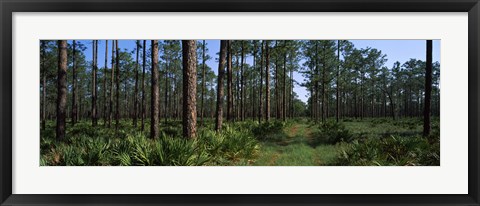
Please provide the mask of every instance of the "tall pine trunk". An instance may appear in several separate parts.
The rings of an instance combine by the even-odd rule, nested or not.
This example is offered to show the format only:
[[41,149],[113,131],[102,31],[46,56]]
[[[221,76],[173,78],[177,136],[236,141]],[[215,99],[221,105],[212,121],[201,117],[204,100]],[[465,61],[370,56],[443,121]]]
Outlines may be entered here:
[[204,123],[204,101],[206,82],[206,78],[205,80],[206,72],[205,64],[206,58],[206,49],[205,40],[203,40],[202,49],[202,80],[201,97],[201,113],[200,111],[201,119],[201,125],[205,124]]
[[[290,117],[293,118],[294,116],[294,89],[293,91],[294,85],[293,72],[294,68],[293,63],[293,59],[290,64],[291,64],[290,73]],[[292,59],[291,56],[290,59]]]
[[233,77],[232,64],[232,55],[231,46],[232,42],[233,41],[229,40],[227,42],[227,58],[228,62],[227,65],[227,121],[231,122],[233,118],[232,119],[233,111],[233,96],[232,83]]
[[432,40],[427,40],[426,43],[426,61],[425,90],[425,94],[424,115],[424,121],[423,136],[428,137],[430,134],[430,112],[432,84]]
[[74,126],[76,124],[77,120],[77,111],[76,92],[77,89],[76,80],[76,42],[77,41],[73,40],[72,59],[72,67],[73,65],[72,74],[72,115],[71,113],[72,119],[72,126]]
[[135,79],[134,98],[134,102],[133,121],[133,125],[135,129],[137,127],[137,123],[138,111],[137,112],[138,104],[138,76],[139,58],[139,53],[140,43],[137,39],[136,44],[136,60],[135,75]]
[[256,59],[257,53],[257,41],[254,40],[253,43],[253,68],[251,71],[251,87],[252,85],[251,92],[251,104],[250,108],[252,108],[252,110],[251,117],[253,121],[256,119],[256,109],[257,107],[255,105],[256,101],[255,96],[256,98],[256,94],[255,93],[257,84],[254,83],[256,83],[256,79],[254,75],[255,70],[257,65]]
[[318,55],[318,41],[315,41],[315,63],[314,88],[314,95],[315,93],[314,100],[315,104],[314,105],[314,116],[315,122],[318,122],[318,102],[319,96],[318,91],[319,83],[319,74]]
[[164,118],[165,124],[167,124],[168,112],[168,78],[169,80],[168,74],[169,64],[169,60],[168,55],[166,59],[165,76],[165,85],[164,108],[165,106]]
[[143,52],[142,59],[143,57],[142,70],[142,89],[141,110],[141,131],[144,131],[144,122],[146,110],[145,95],[145,79],[146,61],[146,40],[143,40]]
[[323,55],[324,57],[322,61],[323,61],[322,72],[322,101],[321,105],[322,119],[322,123],[326,121],[327,115],[328,107],[327,109],[328,103],[328,102],[326,99],[327,86],[326,79],[326,68],[327,70],[326,63],[326,50],[324,45],[323,51]]
[[258,121],[260,122],[262,121],[263,113],[263,98],[262,94],[263,90],[263,71],[264,71],[263,67],[263,63],[264,57],[263,59],[264,53],[264,41],[261,42],[261,43],[260,66],[260,80],[259,85],[260,83],[259,100],[259,106],[258,117]]
[[339,97],[340,87],[339,83],[340,73],[340,40],[337,40],[337,64],[336,81],[336,122],[340,121],[339,120],[340,108],[340,102]]
[[56,138],[59,140],[63,140],[65,137],[65,129],[66,115],[67,93],[67,40],[58,40],[58,60],[57,83],[57,91],[56,114],[57,118],[56,133]]
[[284,56],[283,73],[283,86],[282,105],[282,120],[285,121],[286,119],[286,94],[287,96],[286,89],[286,82],[287,58],[287,42],[285,39],[284,44]]
[[116,77],[116,99],[116,108],[115,117],[116,123],[115,127],[116,131],[118,131],[120,124],[120,104],[119,100],[120,94],[120,76],[119,57],[119,53],[118,40],[115,41],[116,55],[116,70],[117,68]]
[[217,131],[221,131],[222,127],[223,109],[223,97],[224,99],[223,83],[225,64],[226,60],[225,59],[227,47],[227,41],[225,40],[221,40],[220,45],[220,55],[219,60],[218,75],[217,88],[218,86],[217,93],[217,99],[216,112],[215,119],[216,117],[215,126],[215,130]]
[[159,137],[159,108],[159,84],[158,86],[159,81],[158,60],[158,41],[156,40],[152,40],[151,45],[152,43],[152,49],[151,56],[152,54],[151,60],[152,58],[151,73],[152,73],[151,78],[151,117],[150,134],[150,138],[155,139]]
[[115,42],[116,41],[112,40],[112,53],[111,66],[110,87],[110,98],[109,102],[108,121],[108,128],[112,127],[111,126],[113,112],[114,96],[114,86],[115,68],[114,64],[115,60]]
[[103,86],[104,93],[103,91],[103,112],[104,126],[108,125],[107,124],[107,77],[108,71],[107,67],[108,63],[108,40],[106,40],[105,43],[106,43],[105,50],[105,61],[103,73],[104,77]]
[[96,85],[97,77],[97,58],[98,46],[98,42],[97,40],[93,40],[93,50],[92,69],[92,125],[93,127],[97,126],[97,106],[96,102],[97,98],[97,83]]
[[279,94],[279,78],[278,73],[279,61],[278,63],[279,57],[279,53],[278,42],[276,39],[275,43],[275,47],[274,51],[275,57],[275,68],[274,73],[275,71],[274,78],[274,85],[275,85],[274,89],[275,111],[275,116],[276,120],[279,120],[280,116],[280,104],[279,99],[280,101]]
[[266,56],[266,62],[265,75],[266,81],[265,79],[266,90],[265,94],[266,98],[265,112],[265,120],[268,122],[270,119],[270,90],[269,85],[270,81],[269,66],[270,62],[269,61],[270,56],[269,55],[269,42],[267,39],[266,44],[266,49],[265,47]]
[[244,41],[242,39],[241,44],[241,61],[240,68],[241,72],[240,81],[240,115],[241,121],[244,121],[245,117],[245,87],[244,83],[245,79],[244,71],[245,49]]
[[[197,117],[196,106],[196,95],[197,73],[196,69],[197,65],[196,54],[196,40],[182,40],[182,47],[183,53],[182,57],[183,61],[183,135],[185,138],[192,139],[196,138],[196,121]],[[203,106],[203,100],[202,102],[202,108]]]
[[41,127],[42,131],[45,131],[46,125],[46,83],[47,69],[45,64],[46,60],[46,46],[47,42],[45,41],[41,41],[42,62],[42,68],[43,74],[42,72],[43,77],[42,88],[42,112],[42,120]]

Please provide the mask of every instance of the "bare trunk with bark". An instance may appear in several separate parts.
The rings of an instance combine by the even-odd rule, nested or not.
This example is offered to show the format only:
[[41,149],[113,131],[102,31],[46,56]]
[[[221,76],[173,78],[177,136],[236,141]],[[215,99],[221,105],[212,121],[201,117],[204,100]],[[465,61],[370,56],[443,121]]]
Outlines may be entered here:
[[98,42],[97,40],[93,40],[93,51],[92,70],[92,125],[93,127],[97,126],[97,106],[96,102],[97,98],[97,83],[96,85],[97,77],[97,58],[98,46]]
[[77,120],[77,111],[76,92],[77,89],[76,80],[76,42],[77,41],[73,40],[73,43],[72,48],[73,46],[72,55],[72,67],[73,65],[72,74],[72,115],[71,113],[72,121],[72,126],[74,126],[76,124]]
[[159,84],[158,86],[159,81],[158,60],[158,41],[156,40],[152,40],[151,45],[152,43],[152,50],[151,57],[152,61],[151,70],[152,75],[151,76],[151,119],[150,132],[150,136],[153,140],[159,137],[159,116],[158,118],[159,110]]
[[205,66],[206,56],[206,49],[205,40],[203,40],[202,49],[202,78],[201,103],[201,113],[200,111],[201,119],[201,123],[203,126],[204,122],[204,110],[205,112],[204,105],[204,101],[206,82],[206,70]]
[[57,97],[56,112],[57,114],[56,137],[59,140],[63,140],[65,137],[66,108],[67,100],[67,44],[67,40],[58,40],[58,60],[57,83]]
[[138,104],[138,76],[139,58],[139,52],[140,42],[138,41],[136,41],[136,60],[135,75],[135,79],[134,98],[134,102],[133,121],[133,125],[135,129],[137,127],[137,123],[138,111],[137,112]]
[[227,44],[227,57],[228,61],[227,66],[227,121],[232,121],[233,109],[233,96],[232,83],[233,77],[232,64],[232,56],[231,45],[232,41],[228,39]]
[[423,136],[428,137],[430,134],[430,108],[431,102],[432,80],[432,40],[427,40],[426,45],[426,65],[425,86],[425,94],[424,115],[424,121]]
[[115,51],[114,46],[115,48],[115,42],[116,41],[112,40],[112,52],[111,67],[111,71],[110,82],[111,80],[110,89],[109,107],[108,116],[108,128],[112,127],[111,126],[113,112],[114,96],[114,86],[115,68],[114,64],[115,60]]
[[143,54],[142,59],[143,57],[142,70],[142,89],[141,110],[141,131],[144,131],[144,121],[146,113],[146,109],[145,94],[145,83],[146,57],[146,40],[143,40]]
[[197,117],[196,106],[196,95],[197,73],[196,66],[197,68],[196,51],[196,40],[182,40],[183,60],[183,135],[185,138],[192,139],[196,138],[196,121]]
[[103,73],[104,77],[103,86],[104,87],[103,90],[103,112],[104,126],[108,125],[107,124],[107,75],[108,71],[107,67],[108,63],[108,40],[106,40],[105,43],[106,43],[105,50],[105,61]]
[[116,123],[115,127],[116,131],[118,131],[120,124],[120,104],[119,100],[120,94],[120,76],[119,57],[119,53],[118,40],[115,41],[116,55],[116,66],[117,70],[116,75],[116,97],[116,108],[115,117]]
[[266,56],[266,64],[265,73],[266,81],[265,79],[266,90],[265,94],[266,98],[265,113],[265,120],[268,122],[270,119],[270,92],[269,85],[270,81],[269,66],[269,42],[267,39],[266,44],[266,49],[265,47]]
[[221,40],[220,47],[220,55],[219,60],[218,75],[217,88],[218,86],[217,93],[217,101],[216,112],[215,119],[216,117],[215,126],[215,130],[217,131],[221,131],[222,127],[223,109],[223,98],[224,94],[223,87],[223,83],[225,64],[226,60],[225,59],[227,51],[227,41],[225,40]]

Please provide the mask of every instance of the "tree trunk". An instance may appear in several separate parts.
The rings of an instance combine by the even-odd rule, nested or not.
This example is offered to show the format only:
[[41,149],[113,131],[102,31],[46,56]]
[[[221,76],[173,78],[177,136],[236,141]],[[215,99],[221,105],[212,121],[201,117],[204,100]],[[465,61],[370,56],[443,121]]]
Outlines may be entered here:
[[237,72],[235,78],[235,87],[236,85],[235,94],[235,98],[234,105],[235,115],[234,120],[236,120],[240,119],[240,106],[241,108],[240,99],[240,68],[239,70],[240,64],[240,57],[238,56],[236,56],[236,64]]
[[222,127],[223,109],[223,97],[224,93],[223,88],[223,81],[225,62],[225,58],[227,51],[227,41],[225,40],[221,40],[220,45],[220,55],[219,59],[218,78],[217,85],[218,87],[217,92],[217,96],[216,117],[215,130],[217,131],[221,131]]
[[43,74],[42,91],[43,95],[42,96],[42,103],[43,101],[42,108],[42,117],[41,130],[44,131],[45,131],[46,125],[46,83],[47,69],[45,64],[46,58],[46,46],[47,42],[45,41],[41,41],[42,62],[42,72],[43,70],[42,76]]
[[267,39],[266,44],[266,49],[265,47],[266,56],[266,66],[265,71],[266,81],[265,79],[266,91],[265,93],[266,97],[265,116],[265,120],[268,122],[270,119],[270,94],[269,83],[270,79],[269,70],[269,42]]
[[128,71],[130,67],[126,66],[128,67],[125,67],[125,74],[126,74],[123,82],[124,84],[124,92],[123,90],[124,96],[124,110],[123,117],[131,118],[131,113],[129,107],[129,103],[128,99],[129,93],[128,86],[128,82],[127,78],[128,78],[129,71]]
[[108,71],[107,67],[108,61],[108,40],[106,40],[105,43],[106,43],[105,50],[105,61],[103,73],[104,77],[103,86],[104,93],[103,91],[103,112],[104,126],[108,125],[107,124],[107,75]]
[[204,101],[206,82],[206,71],[205,67],[206,55],[206,49],[205,40],[203,40],[202,49],[202,83],[201,100],[201,113],[200,111],[201,119],[201,124],[203,127],[204,123]]
[[110,129],[112,119],[113,109],[114,99],[113,101],[114,95],[114,86],[115,68],[114,64],[115,60],[115,48],[114,50],[115,45],[115,41],[113,39],[112,42],[112,51],[111,70],[111,76],[110,80],[111,80],[110,92],[110,96],[108,118],[108,126]]
[[428,137],[430,134],[430,107],[431,101],[432,79],[432,40],[427,40],[426,43],[426,65],[425,86],[425,94],[424,115],[424,123],[423,136]]
[[77,41],[73,40],[72,60],[72,64],[73,68],[72,73],[72,115],[71,113],[72,119],[72,126],[74,126],[75,125],[77,121],[77,117],[76,92],[76,58],[76,42]]
[[263,70],[264,72],[263,65],[264,47],[264,41],[261,42],[261,43],[260,66],[260,81],[259,102],[259,109],[258,118],[260,123],[262,121],[263,111],[263,98],[262,94],[263,90]]
[[134,95],[134,99],[133,124],[134,128],[138,127],[137,126],[137,118],[138,114],[137,110],[138,100],[138,74],[139,60],[138,62],[139,56],[139,51],[140,43],[137,39],[136,44],[136,58],[135,77],[135,82]]
[[318,90],[319,74],[318,55],[318,41],[315,41],[315,65],[314,88],[314,95],[315,93],[314,100],[315,104],[314,105],[314,110],[315,122],[318,122],[318,95]]
[[151,52],[152,58],[151,56],[152,61],[151,74],[152,72],[151,79],[151,117],[150,136],[153,140],[159,137],[159,116],[158,118],[159,110],[159,87],[158,82],[159,82],[158,59],[158,41],[156,40],[152,40],[151,45],[152,43],[152,54]]
[[337,43],[337,65],[336,82],[336,122],[340,121],[339,120],[340,107],[339,94],[340,87],[339,83],[340,69],[340,40],[338,40]]
[[291,89],[290,94],[290,117],[293,118],[294,116],[294,82],[293,73],[294,67],[295,66],[291,65],[290,72],[290,91]]
[[371,109],[371,116],[372,118],[375,117],[375,80],[373,78],[375,77],[371,77],[372,79],[372,94]]
[[233,41],[229,40],[227,42],[227,62],[228,60],[227,67],[227,121],[231,122],[234,119],[232,118],[233,112],[233,96],[232,83],[233,77],[232,64],[232,55],[231,46],[232,42]]
[[285,39],[284,44],[284,57],[283,74],[283,86],[282,105],[282,120],[285,121],[286,119],[286,94],[287,96],[286,89],[286,81],[287,59],[287,48],[286,44],[287,42]]
[[254,40],[253,43],[253,66],[251,78],[251,83],[252,87],[250,93],[251,91],[251,105],[252,111],[251,116],[253,121],[255,121],[256,115],[256,108],[255,104],[256,100],[255,98],[256,96],[254,93],[255,90],[256,92],[256,79],[253,75],[256,67],[256,63],[257,47],[257,41]]
[[141,110],[141,130],[143,133],[144,129],[144,121],[146,113],[146,109],[145,94],[145,83],[146,57],[146,40],[143,40],[143,54],[142,59],[143,57],[142,72],[142,89]]
[[360,90],[361,88],[361,98],[360,113],[360,118],[363,119],[364,113],[364,95],[363,88],[364,78],[364,74],[365,73],[361,72],[361,83],[360,88],[361,86]]
[[245,115],[245,96],[244,79],[245,79],[244,70],[245,51],[244,44],[245,41],[242,40],[241,43],[241,61],[240,68],[241,72],[240,81],[240,115],[241,121],[244,121]]
[[120,92],[120,76],[119,57],[119,53],[118,40],[115,41],[116,53],[116,66],[117,70],[116,75],[116,110],[115,115],[116,123],[115,127],[116,131],[118,131],[120,122],[119,123],[120,115],[120,106],[119,102]]
[[177,75],[175,71],[176,67],[172,67],[173,71],[172,71],[171,75],[173,78],[173,83],[172,81],[173,88],[172,86],[173,92],[172,98],[170,98],[170,105],[172,105],[174,113],[173,115],[172,113],[173,119],[176,119],[178,116],[179,111],[178,108],[179,104],[181,100],[179,99],[182,98],[177,95],[179,95],[178,90],[180,88],[180,84],[179,86],[177,80]]
[[274,92],[275,108],[275,116],[276,120],[279,120],[280,116],[279,99],[280,101],[279,94],[279,78],[278,73],[279,61],[278,63],[279,57],[279,53],[278,42],[276,39],[275,43],[275,47],[274,51],[275,57],[275,68],[274,81],[275,89],[274,87],[275,94]]
[[169,59],[167,55],[166,62],[165,75],[165,91],[164,104],[165,102],[164,108],[165,106],[164,118],[165,124],[167,123],[168,113],[168,79],[169,79],[168,75],[169,63]]
[[323,60],[322,79],[322,102],[321,106],[322,114],[322,122],[326,122],[325,121],[328,116],[327,111],[328,113],[328,101],[326,98],[327,87],[326,76],[326,68],[327,70],[326,63],[326,49],[324,45],[323,50],[323,56],[324,56]]
[[67,52],[67,40],[58,40],[58,61],[57,84],[57,100],[56,111],[57,115],[56,136],[57,140],[63,140],[65,137],[65,124],[66,114],[67,92]]
[[[192,139],[196,138],[196,121],[197,117],[196,108],[196,97],[197,93],[196,89],[197,79],[197,73],[196,69],[197,65],[196,55],[196,40],[182,40],[183,60],[183,135],[185,138]],[[203,50],[205,51],[205,46],[203,46]],[[202,100],[202,109],[203,107],[203,99]]]
[[97,70],[97,60],[98,46],[98,42],[97,40],[93,40],[93,56],[92,63],[93,61],[92,68],[92,126],[95,127],[97,126],[97,106],[96,108],[97,92],[96,78]]

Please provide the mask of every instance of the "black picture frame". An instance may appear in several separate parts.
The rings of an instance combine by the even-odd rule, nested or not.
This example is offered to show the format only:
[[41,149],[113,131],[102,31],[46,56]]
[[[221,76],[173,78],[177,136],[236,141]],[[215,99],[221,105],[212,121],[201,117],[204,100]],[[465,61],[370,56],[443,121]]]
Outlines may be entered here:
[[[479,60],[479,20],[480,6],[477,0],[335,0],[232,0],[228,1],[216,0],[88,0],[81,1],[77,0],[66,1],[62,0],[0,0],[1,21],[0,44],[0,60],[1,64],[0,78],[0,198],[1,205],[228,205],[375,205],[480,205],[479,180],[479,126],[478,122],[479,112]],[[98,194],[80,195],[49,195],[27,194],[12,194],[12,69],[12,12],[468,12],[468,98],[468,136],[468,194],[462,195],[362,195],[233,195],[105,195]]]

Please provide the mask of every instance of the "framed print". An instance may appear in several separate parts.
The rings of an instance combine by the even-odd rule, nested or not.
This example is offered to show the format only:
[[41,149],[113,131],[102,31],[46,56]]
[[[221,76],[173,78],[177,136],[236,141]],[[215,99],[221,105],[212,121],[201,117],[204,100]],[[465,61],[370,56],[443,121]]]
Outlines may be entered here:
[[5,1],[0,3],[2,17],[0,115],[1,160],[0,191],[2,205],[109,205],[113,204],[150,205],[204,205],[217,204],[256,205],[367,205],[374,204],[397,205],[479,205],[478,122],[478,1],[428,0],[408,1],[275,1],[167,1],[157,0],[137,2],[128,0],[98,1]]

